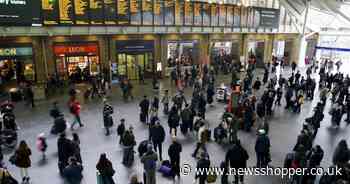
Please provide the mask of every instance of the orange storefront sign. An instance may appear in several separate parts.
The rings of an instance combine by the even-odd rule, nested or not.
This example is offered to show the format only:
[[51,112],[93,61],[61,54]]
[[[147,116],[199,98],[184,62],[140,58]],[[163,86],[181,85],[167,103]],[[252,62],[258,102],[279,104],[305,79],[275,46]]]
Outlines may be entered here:
[[55,55],[59,55],[74,54],[80,54],[84,53],[89,54],[97,54],[98,52],[98,46],[95,44],[89,44],[85,45],[58,45],[54,46],[54,51]]

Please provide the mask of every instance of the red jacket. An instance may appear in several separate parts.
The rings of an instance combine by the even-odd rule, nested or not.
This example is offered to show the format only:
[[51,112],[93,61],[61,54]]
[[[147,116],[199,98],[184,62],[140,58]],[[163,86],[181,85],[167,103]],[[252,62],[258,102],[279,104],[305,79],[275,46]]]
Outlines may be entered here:
[[75,115],[79,115],[80,114],[81,106],[79,102],[77,101],[73,101],[73,103],[72,101],[70,105],[71,111],[71,113]]

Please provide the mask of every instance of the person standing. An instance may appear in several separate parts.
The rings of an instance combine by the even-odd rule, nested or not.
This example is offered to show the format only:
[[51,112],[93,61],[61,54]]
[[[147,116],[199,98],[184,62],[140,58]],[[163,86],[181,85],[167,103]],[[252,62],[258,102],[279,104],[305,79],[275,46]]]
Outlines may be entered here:
[[153,107],[156,111],[157,112],[158,112],[159,106],[159,98],[156,96],[154,96],[152,103],[152,109]]
[[125,119],[123,118],[119,121],[122,122],[118,125],[117,129],[117,133],[119,137],[119,144],[122,144],[122,139],[125,132]]
[[122,163],[126,166],[131,166],[134,160],[134,147],[136,144],[135,137],[133,133],[133,127],[130,126],[128,130],[124,133],[122,141],[122,145],[124,146],[123,151],[123,159]]
[[181,127],[183,133],[185,134],[187,133],[189,128],[193,126],[193,121],[191,121],[192,116],[192,112],[189,105],[187,104],[186,104],[184,109],[182,110],[181,114],[182,126],[181,124],[182,129]]
[[147,100],[147,96],[144,96],[144,99],[140,102],[139,106],[141,110],[140,119],[142,123],[147,123],[148,121],[148,115],[150,103],[148,99]]
[[80,127],[81,127],[85,126],[82,124],[80,116],[81,106],[79,102],[76,98],[72,98],[72,99],[69,105],[70,109],[70,111],[74,117],[74,120],[72,124],[71,125],[71,130],[74,130],[74,125],[78,123]]
[[115,184],[113,177],[115,173],[115,171],[113,167],[112,163],[107,157],[105,153],[104,153],[102,154],[101,154],[98,162],[96,166],[96,168],[98,171],[100,175],[102,182],[102,184]]
[[333,155],[333,159],[332,160],[334,165],[342,166],[343,165],[349,162],[350,158],[350,149],[348,147],[346,140],[344,140],[344,139],[340,141],[335,150]]
[[62,133],[58,139],[57,143],[58,151],[58,165],[60,173],[61,174],[63,174],[63,169],[68,165],[68,161],[69,157],[74,156],[75,152],[75,150],[72,141],[66,138],[66,134],[64,133]]
[[[226,164],[227,162],[230,166],[230,168],[233,168],[237,170],[246,168],[247,166],[247,161],[249,158],[249,156],[247,152],[241,145],[240,140],[237,140],[236,142],[231,149],[230,148],[226,155]],[[244,179],[244,175],[238,175],[236,172],[235,179],[235,183],[238,184],[240,179],[240,182],[243,183]]]
[[161,162],[162,160],[162,143],[164,142],[165,138],[165,131],[163,127],[160,123],[160,121],[157,121],[156,124],[151,127],[150,136],[154,146],[155,151],[157,152],[157,148],[159,152],[159,158]]
[[63,171],[63,175],[66,180],[69,184],[80,184],[83,177],[82,173],[83,169],[82,165],[77,160],[75,157],[70,157],[69,160],[69,164]]
[[151,144],[150,143],[147,147],[147,151],[141,158],[141,162],[143,163],[144,167],[144,183],[147,184],[156,184],[156,163],[158,159],[157,154],[154,152]]
[[293,74],[296,69],[297,65],[295,61],[293,61],[292,64],[292,72]]
[[267,165],[270,160],[269,161],[270,147],[270,141],[266,134],[265,130],[260,130],[258,131],[259,135],[256,141],[255,148],[256,153],[257,157],[257,167],[260,168],[267,166]]
[[214,97],[215,93],[214,84],[209,84],[207,88],[207,101],[210,106],[212,106],[212,104],[214,100],[213,95]]
[[180,178],[180,155],[182,151],[182,145],[179,143],[177,141],[175,136],[173,136],[172,139],[172,144],[169,146],[168,151],[168,155],[170,159],[171,167],[172,170],[174,174],[174,177],[177,176]]
[[103,116],[104,126],[106,130],[105,136],[106,134],[106,136],[110,135],[110,129],[113,125],[113,119],[111,115],[113,114],[114,110],[112,106],[108,103],[106,99],[104,99]]
[[[200,170],[205,171],[203,170],[209,169],[210,165],[210,161],[207,157],[207,154],[203,152],[202,152],[201,156],[197,163],[197,167],[196,167],[198,171]],[[196,181],[199,177],[199,184],[205,184],[207,179],[207,175],[208,176],[206,172],[202,172],[204,173],[196,173],[195,177]]]
[[15,164],[19,169],[20,167],[20,171],[23,183],[25,182],[29,182],[30,178],[28,174],[28,168],[31,167],[31,160],[30,158],[31,154],[31,150],[28,146],[26,142],[23,140],[22,140],[19,145],[18,149],[15,151],[16,159]]

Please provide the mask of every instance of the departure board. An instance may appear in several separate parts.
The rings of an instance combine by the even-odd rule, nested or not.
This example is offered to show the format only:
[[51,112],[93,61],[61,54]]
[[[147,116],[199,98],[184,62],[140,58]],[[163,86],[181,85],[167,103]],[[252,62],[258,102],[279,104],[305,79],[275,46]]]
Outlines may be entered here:
[[165,25],[174,25],[175,18],[174,14],[175,10],[174,11],[175,5],[175,1],[173,0],[165,0],[164,3],[164,7],[165,11],[164,9],[165,17]]
[[116,13],[116,1],[114,0],[104,0],[104,20],[105,24],[109,25],[113,25],[116,24],[116,18],[117,20]]
[[60,24],[72,24],[74,23],[73,20],[74,13],[73,8],[73,0],[59,0],[59,18]]
[[193,23],[193,2],[189,1],[185,1],[185,5],[183,6],[185,6],[184,10],[185,14],[185,25],[192,25]]
[[219,26],[225,26],[226,24],[226,5],[219,5]]
[[199,26],[203,25],[202,24],[202,3],[198,2],[195,2],[194,5],[194,25]]
[[183,24],[184,16],[184,1],[180,0],[176,0],[175,5],[175,24],[178,25],[183,25],[184,23]]
[[218,26],[218,22],[219,14],[218,6],[216,4],[212,4],[211,7],[211,26]]
[[210,13],[211,9],[210,8],[210,4],[206,3],[204,3],[202,7],[203,15],[203,26],[210,26],[210,18],[211,14]]
[[227,11],[226,26],[231,27],[233,26],[233,22],[234,10],[234,6],[230,5],[227,5],[227,10],[225,11]]
[[141,25],[141,3],[143,3],[139,0],[130,0],[130,23],[133,25]]
[[240,25],[240,7],[239,6],[235,6],[234,9],[234,27],[239,27]]
[[89,3],[90,9],[90,20],[91,24],[103,24],[104,20],[103,13],[103,0],[90,0],[90,5]]
[[154,9],[153,7],[154,13],[154,25],[163,25],[163,20],[164,22],[163,15],[163,7],[164,5],[163,0],[154,0]]
[[75,23],[81,25],[89,24],[89,4],[88,0],[74,0],[74,5],[75,19]]
[[59,24],[59,9],[57,1],[47,0],[43,0],[41,1],[42,5],[42,11],[43,21],[44,25],[54,25]]
[[129,1],[127,0],[117,0],[117,14],[118,24],[121,25],[129,24]]
[[142,4],[143,20],[143,25],[152,25],[153,23],[153,14],[152,1],[148,0],[142,0]]

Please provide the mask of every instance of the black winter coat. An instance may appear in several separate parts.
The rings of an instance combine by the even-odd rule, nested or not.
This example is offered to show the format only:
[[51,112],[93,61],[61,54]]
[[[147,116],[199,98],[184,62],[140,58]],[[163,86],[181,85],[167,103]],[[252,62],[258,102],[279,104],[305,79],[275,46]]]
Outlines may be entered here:
[[168,120],[168,124],[170,128],[175,128],[179,126],[180,116],[176,113],[172,114],[171,116],[169,116]]
[[247,166],[247,161],[249,158],[249,156],[247,152],[242,146],[235,145],[227,152],[226,157],[226,162],[229,163],[230,163],[230,167],[233,168],[239,169],[240,168],[246,168]]
[[257,138],[255,146],[255,151],[258,153],[269,153],[270,143],[270,142],[269,138],[265,135],[261,135]]
[[66,138],[59,138],[57,143],[58,149],[58,158],[59,162],[67,163],[69,157],[74,156],[76,150],[72,141]]
[[180,153],[182,152],[182,148],[181,144],[177,143],[178,142],[173,142],[170,146],[168,150],[168,156],[172,159],[176,159],[180,158]]
[[164,128],[160,125],[159,126],[155,125],[156,126],[152,126],[151,131],[151,138],[154,143],[160,143],[164,142],[165,138],[165,132]]

